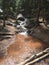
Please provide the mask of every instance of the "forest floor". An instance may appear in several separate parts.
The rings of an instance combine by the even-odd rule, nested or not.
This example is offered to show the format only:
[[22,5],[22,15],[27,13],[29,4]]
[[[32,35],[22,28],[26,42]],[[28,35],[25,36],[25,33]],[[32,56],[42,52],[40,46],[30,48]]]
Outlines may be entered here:
[[[9,44],[12,43],[7,49],[6,54],[4,57],[0,57],[0,65],[19,65],[17,64],[21,65],[19,64],[24,61],[32,55],[40,52],[43,51],[46,46],[47,45],[43,44],[44,43],[39,40],[35,38],[30,36],[26,36],[19,34],[15,34],[15,35],[11,37],[13,38],[9,41],[11,42],[7,41]],[[13,27],[8,26],[8,28],[7,26],[8,30],[10,30],[9,34],[10,33],[13,34],[15,30]],[[6,47],[6,43],[4,41],[8,39],[5,39],[3,42],[4,45],[4,42]],[[34,64],[36,65],[40,65],[40,63],[36,63],[38,64]],[[1,43],[2,39],[1,41],[0,39],[0,45]],[[45,63],[41,64],[44,65],[45,65]],[[2,32],[0,32],[1,34],[3,31],[2,29]],[[3,30],[6,31],[6,29]],[[49,59],[48,62],[49,64]],[[45,62],[47,62],[46,60]],[[0,38],[1,38],[1,37],[0,36]],[[48,64],[47,63],[47,65],[48,65]],[[3,46],[3,47],[4,47],[4,46]]]

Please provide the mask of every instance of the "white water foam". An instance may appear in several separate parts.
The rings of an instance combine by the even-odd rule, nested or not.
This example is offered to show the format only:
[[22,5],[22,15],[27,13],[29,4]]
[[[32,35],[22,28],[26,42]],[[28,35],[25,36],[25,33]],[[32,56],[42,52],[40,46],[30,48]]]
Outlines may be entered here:
[[19,33],[19,34],[27,36],[27,32],[26,31],[24,32]]

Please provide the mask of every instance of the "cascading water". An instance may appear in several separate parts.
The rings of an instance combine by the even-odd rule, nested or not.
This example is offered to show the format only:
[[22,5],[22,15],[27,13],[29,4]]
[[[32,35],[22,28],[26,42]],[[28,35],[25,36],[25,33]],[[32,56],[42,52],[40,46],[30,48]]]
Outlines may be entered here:
[[[17,29],[19,29],[19,34],[23,35],[27,35],[27,29],[25,28],[26,22],[27,20],[28,22],[28,19],[23,17],[21,13],[21,16],[19,13],[18,17],[18,21],[19,25],[17,25]],[[22,19],[23,19],[23,20],[22,21]]]

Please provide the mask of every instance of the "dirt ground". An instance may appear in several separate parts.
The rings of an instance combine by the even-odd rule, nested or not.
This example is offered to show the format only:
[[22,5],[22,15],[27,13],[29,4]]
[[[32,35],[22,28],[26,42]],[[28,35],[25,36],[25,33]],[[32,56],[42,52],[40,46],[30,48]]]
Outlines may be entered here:
[[[7,50],[7,55],[1,58],[0,59],[0,65],[19,65],[17,64],[21,65],[19,64],[24,61],[28,58],[33,54],[38,53],[41,51],[44,51],[42,50],[46,47],[45,44],[44,44],[40,41],[36,39],[33,37],[33,38],[30,36],[25,36],[18,34],[17,34],[13,44],[10,45]],[[36,63],[36,65],[40,65],[40,63]],[[42,62],[42,65],[44,65],[46,64]],[[46,62],[49,63],[49,61],[48,59]],[[48,65],[49,64],[47,64],[47,65]],[[47,62],[47,61],[48,61],[48,62]]]
[[[6,30],[4,28],[5,32],[4,32],[4,35],[5,33],[9,33],[10,34],[11,33],[11,34],[15,34],[14,36],[11,36],[12,38],[11,38],[9,40],[8,39],[6,39],[3,41],[3,44],[5,44],[5,46],[2,47],[2,48],[4,47],[5,49],[6,45],[8,46],[7,50],[6,50],[6,53],[5,56],[0,57],[0,65],[18,65],[19,64],[20,65],[21,62],[24,62],[26,59],[33,55],[32,55],[40,52],[43,51],[45,48],[48,47],[49,45],[46,44],[42,42],[34,37],[31,37],[31,36],[25,36],[20,34],[15,34],[15,28],[11,26],[8,26],[6,27]],[[49,58],[43,62],[43,61],[41,63],[40,62],[35,64],[35,65],[49,65]],[[9,32],[7,32],[7,29],[9,30]],[[0,32],[0,34],[4,31],[2,30],[2,32]],[[0,41],[0,44],[1,44],[1,41]],[[7,45],[7,44],[9,44]],[[9,46],[8,45],[9,45]],[[2,53],[3,54],[3,53]]]

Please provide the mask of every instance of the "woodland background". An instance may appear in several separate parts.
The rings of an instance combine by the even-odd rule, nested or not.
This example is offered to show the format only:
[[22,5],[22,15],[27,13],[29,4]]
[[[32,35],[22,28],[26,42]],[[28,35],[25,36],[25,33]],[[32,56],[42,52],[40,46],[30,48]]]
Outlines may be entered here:
[[[21,13],[26,17],[30,19],[36,18],[39,19],[39,17],[43,17],[42,18],[47,20],[49,25],[49,0],[0,0],[0,8],[1,10],[2,8],[3,12],[0,11],[0,19],[3,19],[4,20],[9,17],[17,19],[16,18],[17,14]],[[4,21],[4,25],[5,27],[5,23]],[[3,16],[2,17],[2,15],[3,15]]]

